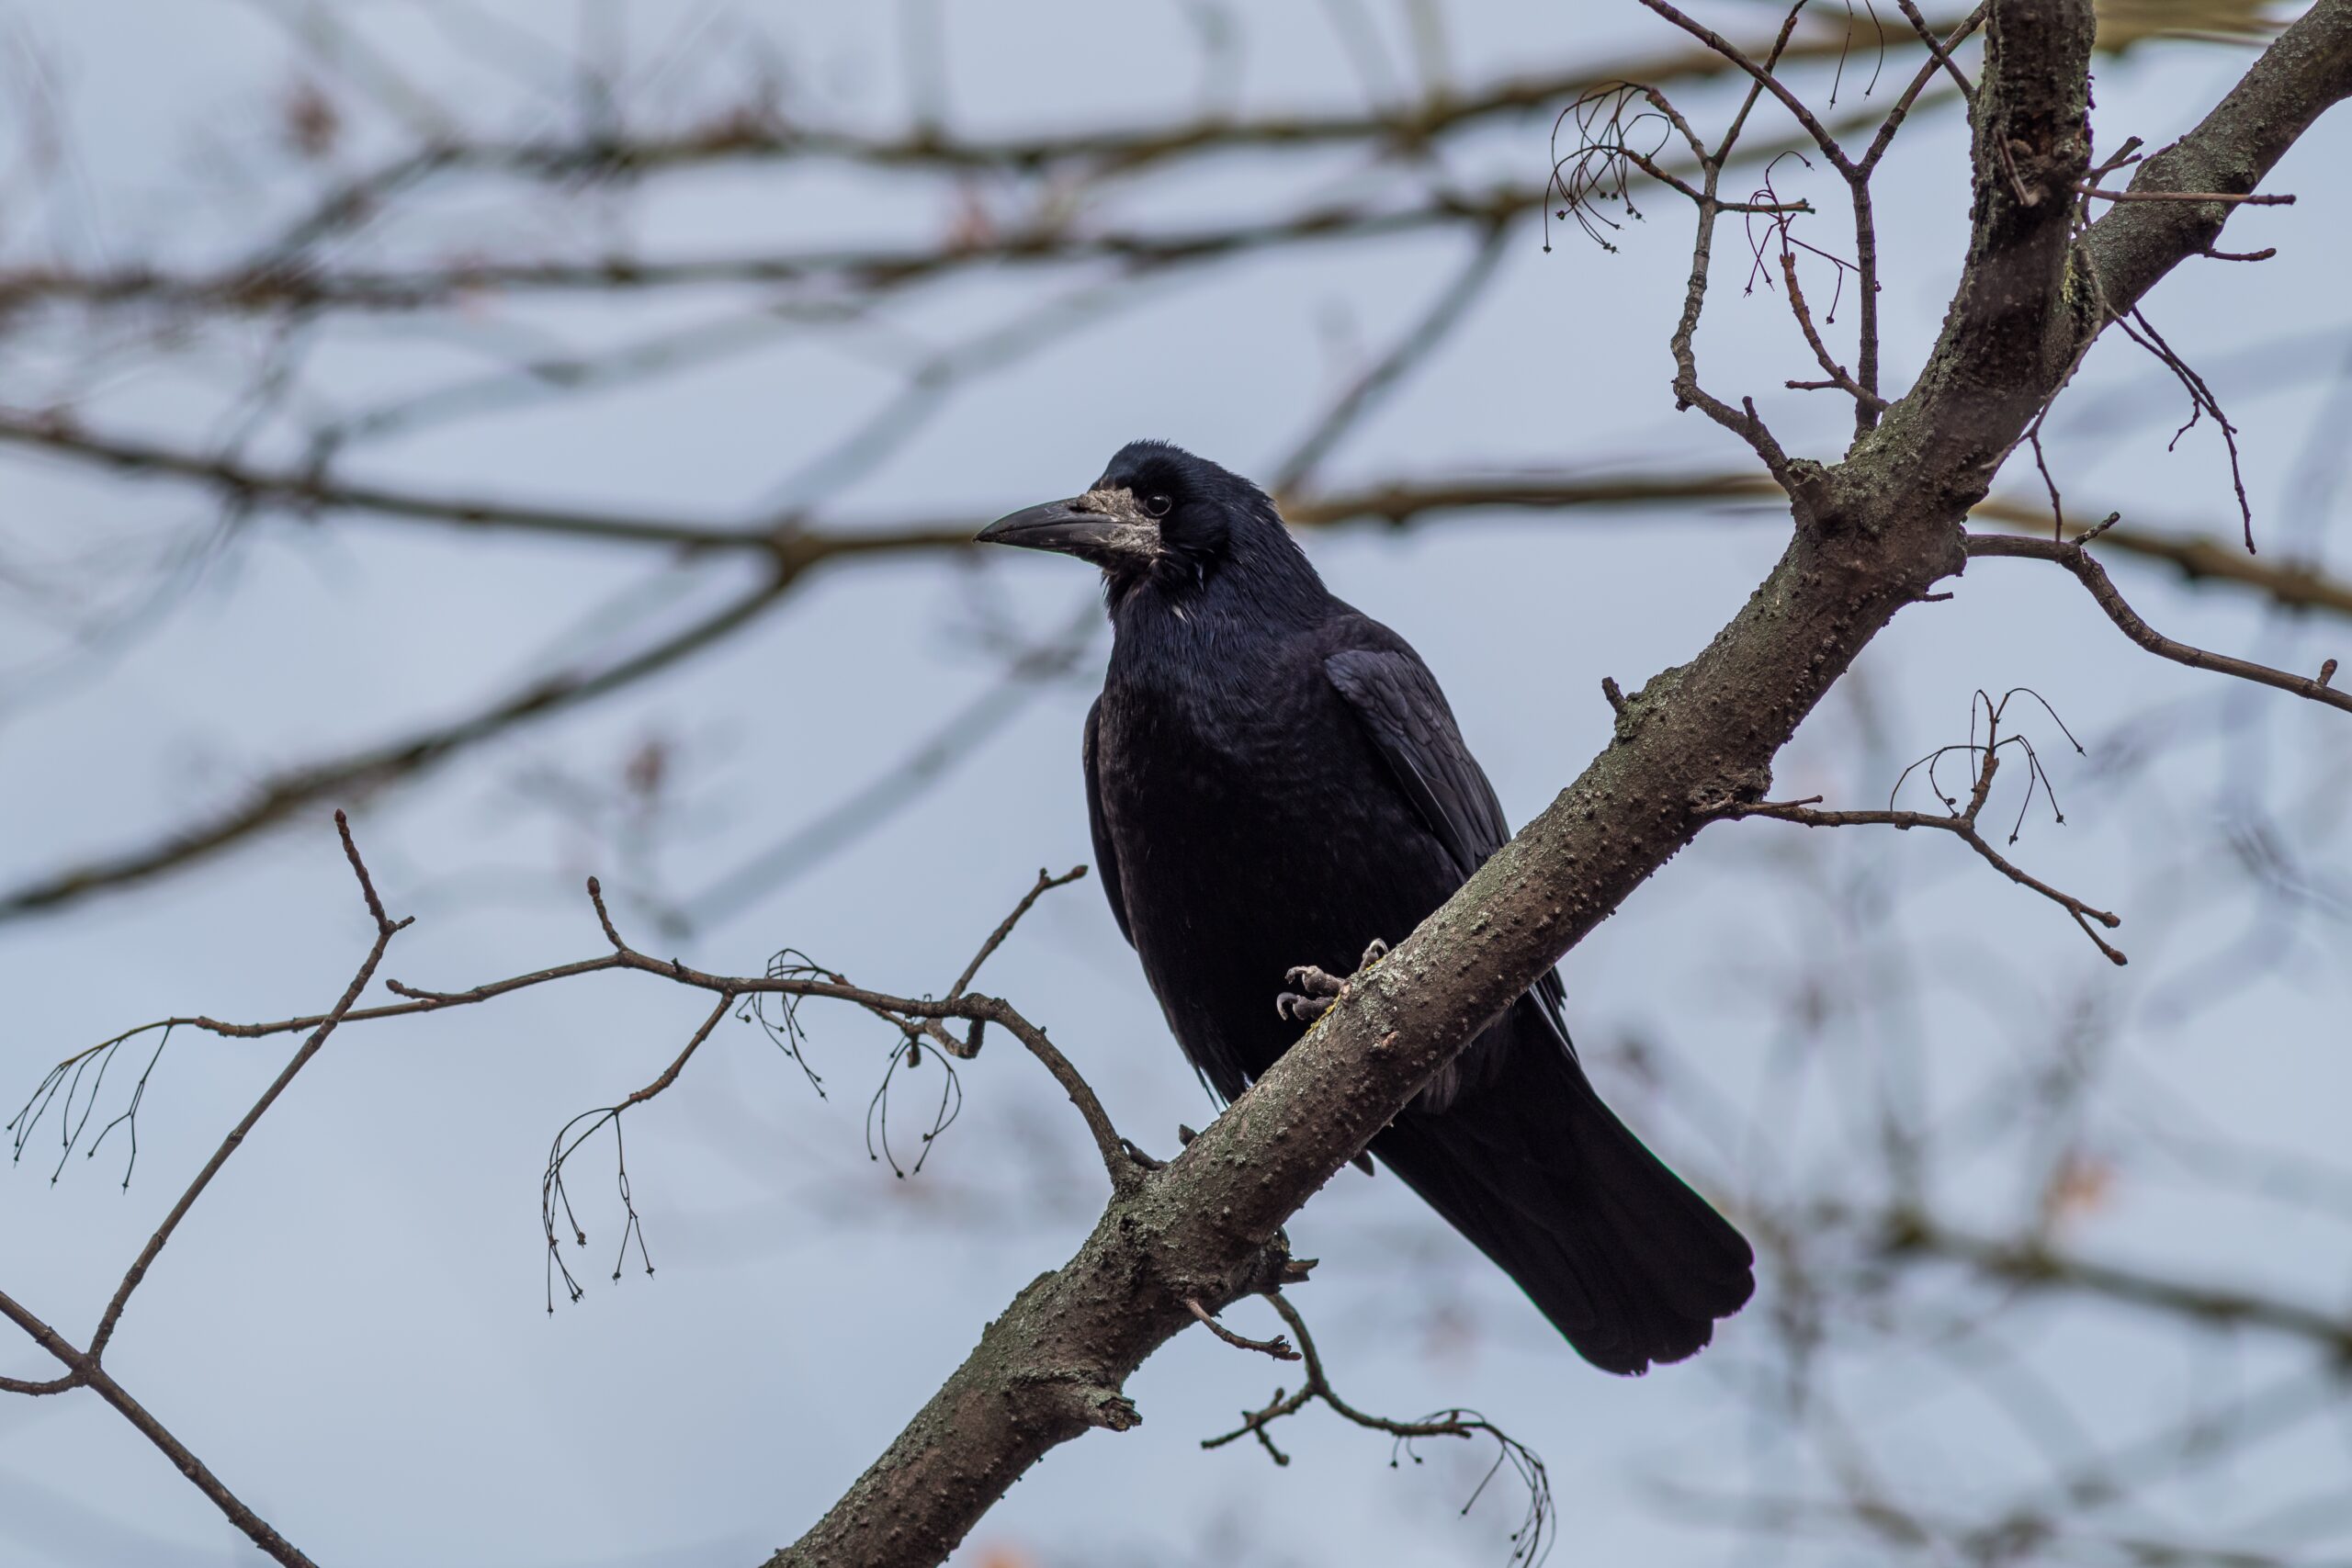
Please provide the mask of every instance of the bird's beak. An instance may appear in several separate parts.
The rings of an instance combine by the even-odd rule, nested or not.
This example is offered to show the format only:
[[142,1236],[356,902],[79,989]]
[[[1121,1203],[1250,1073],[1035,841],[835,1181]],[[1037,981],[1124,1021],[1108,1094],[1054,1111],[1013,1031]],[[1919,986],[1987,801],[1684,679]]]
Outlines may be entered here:
[[978,533],[977,541],[1063,553],[1081,558],[1112,572],[1146,570],[1162,553],[1159,526],[1123,491],[1093,491],[1085,496],[1032,506],[998,519]]

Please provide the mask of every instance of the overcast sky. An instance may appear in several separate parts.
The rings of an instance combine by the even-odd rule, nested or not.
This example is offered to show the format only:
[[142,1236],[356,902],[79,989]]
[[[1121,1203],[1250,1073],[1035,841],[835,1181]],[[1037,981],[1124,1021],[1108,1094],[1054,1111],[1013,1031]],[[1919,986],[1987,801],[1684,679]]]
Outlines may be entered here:
[[[844,1489],[1011,1297],[1075,1245],[1102,1183],[1060,1096],[1008,1041],[963,1071],[964,1115],[918,1176],[868,1160],[863,1117],[888,1043],[878,1024],[811,1008],[822,1097],[750,1026],[729,1024],[675,1089],[628,1122],[629,1168],[657,1275],[602,1267],[620,1240],[608,1162],[579,1167],[573,1188],[591,1236],[580,1304],[545,1303],[537,1198],[547,1141],[568,1117],[638,1087],[701,1018],[702,1003],[640,976],[339,1033],[198,1208],[142,1288],[107,1364],[266,1517],[324,1564],[744,1564],[791,1540]],[[1630,1117],[1703,1181],[1829,1167],[1845,1100],[1791,1070],[1781,1003],[1807,974],[1900,951],[1937,971],[1870,1028],[1916,1033],[1920,1095],[1962,1100],[1985,1064],[2078,1004],[2123,1019],[2149,1104],[2183,1102],[2238,1135],[2324,1157],[2351,1084],[2342,925],[2279,936],[2277,970],[2208,1010],[2183,1003],[2199,963],[2238,963],[2239,907],[2186,907],[2150,850],[2210,827],[2216,795],[2263,754],[2249,788],[2297,798],[2346,753],[2341,718],[2259,693],[2233,744],[2186,748],[2156,783],[2106,809],[2086,765],[2048,737],[2067,826],[2041,818],[2017,851],[2050,879],[2125,915],[2117,972],[2055,910],[1992,875],[1953,842],[1820,849],[1821,876],[1889,875],[1862,928],[1831,931],[1773,825],[1716,827],[1565,964],[1573,1030],[1589,1043],[1642,1035],[1702,1068],[1719,1104],[1781,1107],[1761,1142],[1719,1137],[1701,1110],[1614,1082]],[[241,780],[462,709],[486,691],[605,637],[639,637],[741,586],[741,563],[695,563],[647,592],[648,557],[367,519],[264,520],[136,634],[68,659],[40,617],[0,618],[0,883],[145,839]],[[602,949],[585,901],[571,891],[614,847],[530,806],[522,782],[548,770],[608,778],[645,739],[674,746],[686,803],[657,874],[684,897],[893,769],[997,679],[989,615],[1038,633],[1071,617],[1093,591],[1072,563],[852,565],[687,669],[530,729],[355,818],[393,912],[419,915],[384,974],[454,988]],[[1661,1475],[1721,1491],[1792,1489],[1811,1472],[1791,1438],[1758,1426],[1737,1382],[1760,1365],[1774,1280],[1716,1349],[1634,1382],[1596,1373],[1393,1180],[1344,1173],[1292,1226],[1296,1251],[1326,1261],[1296,1299],[1358,1403],[1398,1415],[1482,1407],[1549,1461],[1570,1546],[1555,1562],[1755,1560],[1694,1512],[1660,1503]],[[849,521],[996,513],[1079,489],[1139,434],[1263,474],[1351,367],[1400,329],[1464,260],[1462,236],[1296,252],[1151,284],[1136,302],[952,400],[921,434],[825,502]],[[1306,543],[1338,592],[1408,635],[1443,682],[1515,822],[1549,800],[1607,739],[1602,675],[1628,688],[1689,658],[1777,556],[1785,518],[1698,509],[1315,535]],[[1388,1445],[1310,1412],[1289,1425],[1286,1469],[1248,1444],[1201,1452],[1291,1373],[1194,1334],[1181,1337],[1132,1382],[1140,1429],[1060,1448],[993,1513],[956,1561],[1498,1563],[1518,1501],[1493,1495],[1461,1518],[1479,1464],[1389,1468]],[[904,343],[944,344],[1042,297],[1035,281],[999,276],[936,292],[896,313],[898,337],[777,332],[691,374],[447,423],[368,448],[351,471],[420,487],[735,521],[827,479],[808,466],[896,391]],[[58,246],[78,263],[223,254],[251,225],[292,209],[291,186],[236,190],[306,69],[277,7],[220,0],[0,1],[9,77],[54,83],[70,150],[53,205],[3,230],[13,262]],[[1386,64],[1356,59],[1306,0],[1251,6],[1205,80],[1195,13],[1182,5],[737,6],[792,68],[812,115],[875,128],[903,123],[906,17],[943,16],[947,121],[972,132],[1174,118],[1204,99],[1246,107],[1355,105],[1411,82],[1400,11],[1366,4]],[[1743,468],[1723,433],[1676,415],[1665,343],[1689,255],[1682,213],[1657,196],[1613,254],[1558,229],[1512,243],[1495,288],[1437,361],[1334,456],[1334,479],[1566,464],[1594,472],[1696,454]],[[938,991],[1038,870],[1089,859],[1077,739],[1100,647],[886,826],[675,942],[625,912],[645,944],[726,973],[790,945],[876,987]],[[0,931],[0,1091],[28,1089],[65,1052],[152,1016],[243,1019],[324,1007],[370,931],[323,812],[201,870]],[[2197,674],[2125,644],[2064,574],[2009,561],[1973,569],[1953,600],[1906,612],[1780,770],[1781,794],[1875,803],[1894,771],[1959,736],[1973,692],[2033,684],[2086,739],[2167,703],[2200,723],[2222,701]],[[2314,438],[2351,350],[2341,287],[2352,119],[2339,113],[2302,141],[2269,184],[2294,207],[2244,212],[2233,248],[2278,245],[2260,270],[2184,266],[2149,303],[2239,425],[2257,530],[2349,570]],[[73,1336],[289,1043],[179,1037],[162,1058],[126,1194],[116,1144],[51,1185],[40,1145],[0,1179],[0,1285]],[[125,1423],[86,1395],[0,1402],[0,1560],[37,1568],[251,1561],[251,1549]],[[1054,895],[990,965],[986,983],[1048,1027],[1148,1148],[1211,1114],[1091,883]],[[2228,534],[2229,478],[2209,423],[2166,452],[2178,393],[2144,355],[2103,343],[2052,424],[2069,505]],[[937,235],[950,216],[938,188],[869,171],[685,176],[611,219],[650,252]],[[743,297],[513,307],[492,300],[447,333],[387,321],[341,330],[320,353],[316,394],[346,408],[475,375],[514,342],[608,343],[741,314]],[[535,93],[535,34],[557,51],[582,37],[571,4],[501,5],[496,61],[465,6],[351,5],[385,57],[469,122],[510,136],[564,124],[561,81]],[[2223,1201],[2127,1182],[2073,1238],[2099,1256],[2182,1258],[2340,1303],[2342,1229],[2263,1220]],[[1891,381],[1904,385],[1931,338],[1965,237],[1964,129],[1949,105],[1907,130],[1881,186]],[[207,520],[204,499],[13,455],[0,458],[0,547],[41,558],[75,540],[143,560]],[[1702,342],[1710,383],[1753,390],[1791,446],[1834,457],[1838,410],[1774,389],[1807,357],[1727,232]],[[1463,84],[1671,41],[1627,6],[1454,5],[1444,35]],[[1896,1366],[1845,1391],[1884,1414],[1889,1467],[1993,1476],[2016,1459],[1997,1411]],[[2158,43],[2099,67],[2100,144],[2164,143],[2212,103],[2249,52]],[[191,440],[266,346],[232,339],[169,363],[119,355],[84,389],[85,413]],[[2023,1350],[2064,1359],[2072,1398],[2126,1433],[2176,1404],[2189,1374],[2152,1334],[2063,1326]],[[2348,639],[2118,566],[2142,608],[2173,635],[2311,670]],[[1139,225],[1351,187],[1344,165],[1229,159],[1155,187],[1125,215]],[[737,25],[701,6],[612,7],[630,62],[687,61]],[[1541,177],[1542,118],[1469,142],[1465,177]],[[0,349],[0,401],[43,401],[72,379],[71,351]],[[453,188],[413,232],[426,252],[509,215]],[[2335,1438],[2290,1446],[2259,1483],[2288,1485],[2346,1457]],[[2011,1213],[2014,1174],[1948,1194],[1957,1213]],[[0,1342],[0,1371],[47,1374],[28,1345]],[[2188,1487],[2153,1505],[2191,1518],[2216,1498]],[[1244,1332],[1271,1332],[1263,1304],[1234,1310]]]

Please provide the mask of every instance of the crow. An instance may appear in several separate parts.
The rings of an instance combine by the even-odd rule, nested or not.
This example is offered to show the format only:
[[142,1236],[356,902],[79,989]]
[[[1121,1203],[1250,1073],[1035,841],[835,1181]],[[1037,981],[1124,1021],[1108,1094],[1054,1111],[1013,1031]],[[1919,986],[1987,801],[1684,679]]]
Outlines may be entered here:
[[[1215,1093],[1229,1102],[1295,1042],[1349,975],[1414,929],[1510,836],[1495,792],[1467,749],[1435,678],[1403,637],[1330,594],[1261,489],[1174,446],[1148,440],[1125,446],[1084,494],[1012,513],[984,528],[978,540],[1069,554],[1100,567],[1114,640],[1103,688],[1084,724],[1083,761],[1092,839],[1107,898],[1182,1048]],[[1563,985],[1551,972],[1439,1074],[1370,1145],[1370,1152],[1506,1272],[1587,1361],[1621,1375],[1692,1356],[1753,1292],[1753,1253],[1743,1236],[1643,1145],[1602,1102],[1580,1068],[1562,1020]]]

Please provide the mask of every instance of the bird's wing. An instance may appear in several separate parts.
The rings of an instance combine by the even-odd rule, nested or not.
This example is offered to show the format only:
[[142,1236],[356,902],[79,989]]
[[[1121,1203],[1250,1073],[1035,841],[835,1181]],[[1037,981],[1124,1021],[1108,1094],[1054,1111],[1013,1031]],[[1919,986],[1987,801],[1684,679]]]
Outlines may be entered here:
[[1098,773],[1098,739],[1100,698],[1091,707],[1084,726],[1082,751],[1090,828],[1100,879],[1120,931],[1132,947],[1134,941],[1125,904],[1123,889],[1115,849],[1105,821]]
[[[1347,646],[1325,658],[1326,674],[1360,721],[1399,788],[1452,859],[1464,880],[1510,837],[1508,821],[1490,782],[1467,748],[1436,679],[1408,644],[1378,624],[1360,619],[1347,630]],[[1557,973],[1549,971],[1535,987],[1556,1024],[1564,998]]]
[[1334,652],[1324,660],[1327,675],[1355,714],[1396,783],[1465,879],[1510,836],[1501,807],[1488,779],[1469,752],[1434,677],[1409,649],[1358,648]]

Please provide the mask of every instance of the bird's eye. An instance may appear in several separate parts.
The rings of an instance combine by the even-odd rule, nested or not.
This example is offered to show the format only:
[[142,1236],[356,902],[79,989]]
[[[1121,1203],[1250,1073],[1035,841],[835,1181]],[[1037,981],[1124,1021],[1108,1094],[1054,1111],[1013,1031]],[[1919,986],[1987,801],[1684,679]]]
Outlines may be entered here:
[[1143,504],[1147,513],[1154,518],[1165,518],[1172,508],[1172,499],[1165,494],[1155,493],[1145,498]]

